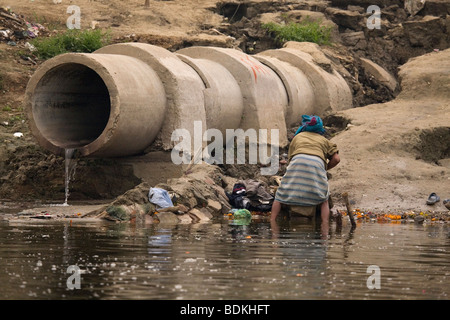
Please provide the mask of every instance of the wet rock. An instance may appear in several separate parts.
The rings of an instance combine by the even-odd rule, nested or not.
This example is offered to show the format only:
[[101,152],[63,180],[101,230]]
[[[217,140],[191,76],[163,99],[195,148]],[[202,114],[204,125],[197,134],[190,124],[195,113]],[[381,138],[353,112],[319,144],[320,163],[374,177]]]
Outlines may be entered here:
[[188,214],[182,214],[177,216],[179,223],[185,223],[189,224],[187,223],[192,223],[193,221],[190,215]]
[[157,214],[156,213],[155,218],[162,224],[176,224],[180,222],[180,221],[177,215],[171,212],[162,212]]
[[416,215],[414,218],[414,222],[418,224],[423,224],[423,223],[425,219],[422,215]]
[[118,197],[106,207],[87,214],[86,217],[93,216],[113,221],[143,221],[152,223],[150,217],[162,223],[174,223],[179,222],[184,223],[209,221],[215,216],[219,216],[227,212],[231,208],[223,186],[226,179],[221,169],[217,166],[203,165],[195,165],[190,169],[189,173],[179,178],[172,179],[168,179],[166,183],[160,183],[156,187],[165,189],[172,195],[175,202],[173,207],[164,208],[156,210],[155,206],[149,202],[148,195],[150,187],[148,183],[144,182],[140,184]]
[[210,221],[213,216],[207,210],[203,210],[197,209],[193,208],[195,209],[190,210],[188,214],[192,218],[193,222],[205,222]]
[[108,220],[115,221],[129,221],[131,218],[131,216],[127,210],[121,206],[110,206],[105,210],[107,214],[107,215],[103,216]]

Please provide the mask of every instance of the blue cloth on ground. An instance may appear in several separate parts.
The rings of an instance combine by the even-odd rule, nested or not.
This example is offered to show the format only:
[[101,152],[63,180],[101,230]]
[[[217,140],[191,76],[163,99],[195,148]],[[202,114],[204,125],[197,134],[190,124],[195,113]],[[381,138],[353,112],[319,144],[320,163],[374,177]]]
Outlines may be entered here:
[[150,188],[149,195],[148,193],[149,201],[157,206],[157,209],[160,208],[172,207],[173,205],[172,201],[169,194],[166,190],[158,188]]

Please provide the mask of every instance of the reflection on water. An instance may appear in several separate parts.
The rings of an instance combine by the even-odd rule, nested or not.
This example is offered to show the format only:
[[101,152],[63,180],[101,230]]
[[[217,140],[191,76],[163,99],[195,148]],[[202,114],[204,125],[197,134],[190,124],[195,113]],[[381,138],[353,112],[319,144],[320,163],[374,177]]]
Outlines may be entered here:
[[[352,232],[345,224],[341,231],[331,230],[329,239],[321,239],[319,230],[311,223],[291,222],[282,224],[277,231],[267,222],[253,222],[246,226],[232,225],[225,220],[212,223],[167,226],[157,225],[142,227],[131,224],[73,224],[52,222],[19,224],[0,222],[0,280],[2,284],[1,299],[224,299],[448,299],[450,279],[450,226],[443,224],[426,225],[362,223]],[[81,289],[69,290],[66,282],[71,273],[67,273],[67,267],[75,265],[81,269]],[[380,289],[368,289],[368,268],[371,264],[380,267]]]

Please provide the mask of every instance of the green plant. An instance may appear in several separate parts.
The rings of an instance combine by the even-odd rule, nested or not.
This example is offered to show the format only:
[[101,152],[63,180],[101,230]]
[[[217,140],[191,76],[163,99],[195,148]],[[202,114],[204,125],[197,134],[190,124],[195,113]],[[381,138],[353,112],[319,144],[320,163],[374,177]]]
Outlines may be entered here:
[[23,116],[19,115],[15,115],[11,116],[8,120],[11,124],[22,122],[20,121],[24,120]]
[[42,59],[48,59],[60,54],[71,52],[90,53],[110,43],[112,41],[109,33],[98,29],[94,30],[87,30],[83,31],[76,29],[72,29],[53,37],[45,38],[36,38],[31,43],[35,46],[37,55]]
[[284,25],[278,24],[272,22],[268,23],[262,25],[262,27],[275,36],[275,40],[281,44],[288,41],[307,42],[312,42],[316,43],[320,45],[324,44],[326,45],[331,43],[331,35],[332,27],[322,26],[320,20],[315,20],[305,19],[305,21],[299,23],[291,22]]

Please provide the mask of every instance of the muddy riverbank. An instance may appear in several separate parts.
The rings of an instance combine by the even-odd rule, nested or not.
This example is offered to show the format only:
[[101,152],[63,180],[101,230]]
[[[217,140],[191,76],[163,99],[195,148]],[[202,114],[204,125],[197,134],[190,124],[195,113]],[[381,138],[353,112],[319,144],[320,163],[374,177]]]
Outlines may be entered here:
[[[449,17],[445,1],[428,1],[422,10],[413,15],[405,9],[401,0],[387,5],[380,1],[382,28],[371,30],[366,27],[367,17],[364,6],[352,1],[306,1],[300,2],[246,1],[244,5],[237,2],[198,1],[152,1],[151,12],[142,6],[141,1],[130,1],[125,4],[121,1],[78,1],[83,13],[83,28],[88,28],[93,20],[98,27],[112,30],[115,41],[137,41],[158,45],[173,51],[193,45],[209,45],[239,48],[249,54],[281,46],[259,27],[262,22],[300,21],[306,17],[319,17],[323,23],[333,27],[333,45],[320,47],[325,56],[337,66],[353,91],[354,109],[324,116],[334,141],[338,144],[343,162],[331,172],[330,186],[336,208],[344,208],[340,194],[348,192],[355,208],[365,212],[376,212],[382,214],[389,212],[448,212],[441,201],[450,198],[449,139],[449,69]],[[0,197],[5,202],[37,201],[58,203],[64,201],[65,184],[64,175],[64,160],[41,149],[30,134],[22,103],[27,82],[41,62],[25,49],[26,40],[21,40],[14,46],[3,41],[0,45],[1,85],[0,104],[1,108],[0,143]],[[76,174],[70,188],[70,201],[87,201],[98,200],[112,203],[120,196],[143,182],[132,165],[113,159],[78,159]],[[47,29],[63,30],[66,18],[65,7],[48,3],[19,0],[10,9],[27,17],[36,17]],[[270,184],[269,178],[257,176],[255,168],[234,166],[229,168],[221,168],[226,179],[259,178]],[[433,206],[426,206],[426,199],[431,192],[437,192],[442,200]],[[376,63],[386,73],[374,73],[361,57]],[[149,186],[168,182],[165,176],[162,181],[151,181]],[[224,190],[232,184],[221,183],[217,186]],[[155,175],[162,168],[154,166]],[[31,57],[35,64],[22,57]]]

